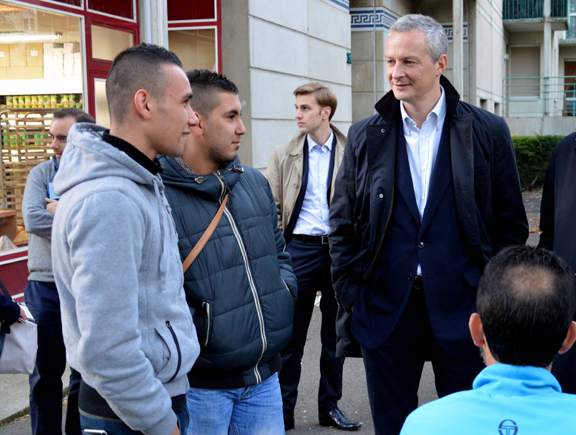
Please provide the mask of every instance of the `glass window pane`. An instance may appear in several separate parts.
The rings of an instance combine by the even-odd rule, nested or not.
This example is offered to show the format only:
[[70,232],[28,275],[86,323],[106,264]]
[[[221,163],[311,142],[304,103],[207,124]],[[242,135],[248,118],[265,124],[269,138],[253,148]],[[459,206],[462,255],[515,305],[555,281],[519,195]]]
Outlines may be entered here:
[[181,59],[185,71],[193,69],[200,69],[217,70],[215,29],[184,30],[174,31],[169,31],[169,48]]
[[82,5],[82,0],[51,0],[56,2],[74,6],[81,7]]
[[215,19],[216,16],[215,11],[215,0],[170,0],[168,3],[168,20],[171,21],[196,20],[206,20]]
[[21,107],[32,108],[46,108],[51,100],[56,105],[56,99],[66,100],[65,96],[82,93],[82,88],[84,61],[81,40],[81,22],[79,18],[22,6],[16,6],[0,1],[0,73],[0,96],[30,96],[30,102],[23,102]]
[[87,5],[89,10],[104,13],[123,18],[134,19],[134,5],[133,0],[86,0],[88,1]]
[[95,91],[96,113],[96,120],[95,118],[97,124],[105,127],[110,128],[110,118],[107,101],[105,88],[106,80],[102,79],[95,79]]
[[97,59],[108,60],[113,61],[117,54],[130,47],[133,46],[133,33],[94,25],[91,25],[92,41],[92,58]]

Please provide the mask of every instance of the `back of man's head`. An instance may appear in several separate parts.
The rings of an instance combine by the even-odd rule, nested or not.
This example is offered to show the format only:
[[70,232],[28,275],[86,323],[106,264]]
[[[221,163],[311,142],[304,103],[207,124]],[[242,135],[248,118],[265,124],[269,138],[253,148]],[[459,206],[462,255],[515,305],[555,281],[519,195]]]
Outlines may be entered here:
[[124,123],[134,96],[138,90],[143,89],[161,101],[165,84],[165,75],[162,69],[162,65],[172,64],[182,68],[182,63],[174,53],[160,46],[144,43],[124,50],[115,58],[106,81],[106,93],[112,123]]
[[326,107],[330,107],[331,111],[329,118],[330,121],[335,113],[337,106],[337,99],[334,93],[326,86],[321,83],[317,82],[313,82],[299,87],[294,90],[293,94],[297,97],[300,95],[306,95],[313,94],[317,102],[321,108]]
[[530,246],[516,246],[504,250],[492,259],[486,268],[479,285],[477,298],[478,310],[487,344],[495,360],[501,363],[520,366],[548,367],[552,363],[565,340],[576,310],[576,297],[574,291],[574,274],[566,263],[552,252]]
[[87,113],[80,109],[74,108],[64,108],[57,111],[53,114],[54,119],[63,119],[69,117],[74,118],[76,123],[86,122],[89,123],[96,123],[93,117]]
[[193,98],[191,103],[194,111],[206,118],[209,118],[212,112],[221,103],[218,93],[226,92],[238,95],[239,91],[235,84],[222,74],[208,70],[191,70],[186,73],[190,83],[193,94]]

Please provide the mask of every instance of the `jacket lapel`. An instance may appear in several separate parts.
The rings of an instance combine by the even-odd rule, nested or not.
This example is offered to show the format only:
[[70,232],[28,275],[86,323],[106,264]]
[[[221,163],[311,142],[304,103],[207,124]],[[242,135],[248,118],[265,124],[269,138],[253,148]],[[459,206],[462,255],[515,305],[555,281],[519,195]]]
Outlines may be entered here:
[[404,135],[402,123],[400,119],[398,122],[397,147],[397,158],[396,167],[397,173],[396,180],[396,184],[418,226],[420,226],[421,221],[419,212],[416,201],[413,182],[408,157],[406,141]]
[[431,177],[428,197],[422,221],[421,233],[423,233],[431,220],[443,196],[445,191],[451,180],[450,153],[450,117],[447,113],[442,131],[439,148]]

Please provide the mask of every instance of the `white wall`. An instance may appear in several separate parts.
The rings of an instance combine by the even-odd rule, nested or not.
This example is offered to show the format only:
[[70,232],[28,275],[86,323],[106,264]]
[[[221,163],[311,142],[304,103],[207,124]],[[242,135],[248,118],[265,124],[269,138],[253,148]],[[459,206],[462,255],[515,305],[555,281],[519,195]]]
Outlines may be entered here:
[[[243,33],[244,28],[228,29],[223,26],[223,44],[232,47],[236,38],[240,39],[247,38],[249,52],[245,54],[230,54],[235,60],[227,64],[223,48],[223,70],[225,74],[240,76],[249,81],[249,94],[239,91],[246,101],[247,117],[243,117],[245,124],[249,124],[251,137],[250,143],[244,143],[242,147],[251,147],[240,152],[244,163],[262,170],[266,168],[272,150],[275,146],[288,141],[298,132],[294,116],[294,89],[301,85],[314,81],[322,82],[331,88],[338,98],[338,107],[333,119],[334,124],[346,133],[352,121],[351,104],[351,66],[346,63],[347,55],[351,48],[350,19],[348,10],[328,0],[244,0],[247,6],[246,27],[247,35]],[[224,7],[229,4],[237,13],[239,0],[229,0],[223,3],[223,17],[225,13]],[[225,34],[230,30],[234,34]]]
[[477,59],[472,64],[476,70],[472,72],[476,78],[476,100],[470,103],[480,106],[480,100],[486,100],[485,108],[490,111],[495,112],[495,104],[501,105],[503,101],[503,79],[505,75],[505,63],[504,58],[506,45],[504,28],[502,21],[502,1],[486,0],[477,0],[475,9],[476,33],[477,37],[475,50]]

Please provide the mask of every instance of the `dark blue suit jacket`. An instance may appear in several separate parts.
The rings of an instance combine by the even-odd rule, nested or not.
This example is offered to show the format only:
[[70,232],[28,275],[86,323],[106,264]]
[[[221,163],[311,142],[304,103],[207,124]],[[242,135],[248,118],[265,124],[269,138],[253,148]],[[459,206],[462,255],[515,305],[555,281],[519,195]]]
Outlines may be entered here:
[[[351,126],[343,160],[336,181],[330,217],[332,232],[330,238],[333,281],[338,300],[343,308],[349,311],[355,304],[360,294],[370,296],[363,303],[371,308],[364,322],[371,324],[367,329],[386,335],[393,327],[403,308],[410,283],[405,273],[402,284],[397,277],[387,285],[383,296],[379,285],[391,277],[382,275],[380,255],[388,237],[388,231],[395,205],[397,142],[399,133],[400,103],[390,91],[375,105],[379,114]],[[504,119],[460,101],[459,95],[446,78],[441,77],[449,113],[446,119],[450,140],[449,159],[452,172],[451,187],[454,193],[454,204],[457,227],[452,230],[460,232],[466,254],[480,272],[494,254],[506,246],[526,243],[528,228],[510,133]],[[440,318],[446,306],[450,304],[450,293],[437,294],[428,307],[430,317]],[[480,274],[461,269],[458,277],[443,276],[443,285],[451,279],[466,280],[470,286],[476,285]],[[462,333],[451,325],[451,319],[462,316],[450,316],[442,320],[446,340],[457,340]],[[356,337],[364,347],[377,347],[376,338]],[[435,274],[440,274],[443,269],[443,257],[438,257]],[[468,306],[462,309],[469,312]]]

